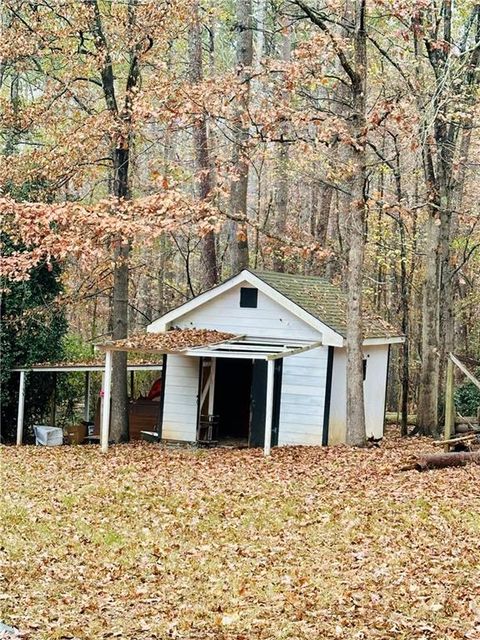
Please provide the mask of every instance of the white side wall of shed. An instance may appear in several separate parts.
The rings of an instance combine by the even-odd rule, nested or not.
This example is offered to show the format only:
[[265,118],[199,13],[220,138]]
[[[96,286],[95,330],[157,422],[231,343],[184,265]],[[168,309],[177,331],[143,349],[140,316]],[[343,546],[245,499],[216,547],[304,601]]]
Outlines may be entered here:
[[[383,438],[386,384],[387,380],[388,356],[389,345],[365,346],[362,353],[367,360],[366,375],[364,383],[364,391],[366,426],[366,437]],[[332,384],[329,425],[329,444],[336,444],[345,442],[346,424],[346,348],[335,348],[332,375]]]
[[328,347],[320,347],[309,352],[289,357],[284,360],[283,367],[279,432],[279,445],[322,445]]
[[168,355],[166,368],[162,433],[162,438],[175,440],[196,442],[197,408],[198,385],[199,379],[199,358],[179,355]]
[[[283,365],[279,430],[279,445],[294,444],[313,444],[320,445],[322,441],[328,347],[321,347],[314,350],[284,359]],[[257,308],[240,308],[240,286],[249,286],[244,283],[175,320],[175,326],[182,328],[198,327],[267,338],[302,339],[319,339],[319,333],[259,290]],[[168,356],[165,396],[165,411],[169,400],[170,417],[174,417],[175,396],[171,401],[170,363],[172,356]],[[195,399],[198,392],[198,376],[195,382],[190,378],[184,380],[183,384],[194,389]],[[167,418],[165,413],[163,437],[179,437],[166,435]],[[176,389],[181,381],[177,378],[175,383]],[[183,427],[185,433],[192,433]],[[188,394],[190,400],[192,390]],[[189,437],[184,439],[196,439]]]

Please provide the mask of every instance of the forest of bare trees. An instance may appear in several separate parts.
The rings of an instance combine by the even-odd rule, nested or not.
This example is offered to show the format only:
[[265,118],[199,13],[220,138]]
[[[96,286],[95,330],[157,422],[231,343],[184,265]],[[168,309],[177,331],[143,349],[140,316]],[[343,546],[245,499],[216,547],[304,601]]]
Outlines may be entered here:
[[[349,443],[360,444],[365,440],[362,376],[362,335],[369,308],[398,327],[408,339],[392,356],[389,406],[403,415],[402,434],[407,435],[407,413],[418,413],[418,432],[433,435],[443,420],[443,393],[447,353],[480,357],[480,222],[479,155],[480,3],[476,0],[286,0],[75,0],[3,1],[0,85],[2,148],[0,175],[3,234],[13,246],[2,257],[7,301],[10,287],[27,280],[34,270],[60,268],[61,291],[54,300],[27,311],[45,322],[62,309],[71,332],[87,341],[139,331],[160,314],[245,267],[321,276],[343,287],[348,294],[347,393]],[[128,436],[125,356],[116,353],[112,435],[118,442]]]

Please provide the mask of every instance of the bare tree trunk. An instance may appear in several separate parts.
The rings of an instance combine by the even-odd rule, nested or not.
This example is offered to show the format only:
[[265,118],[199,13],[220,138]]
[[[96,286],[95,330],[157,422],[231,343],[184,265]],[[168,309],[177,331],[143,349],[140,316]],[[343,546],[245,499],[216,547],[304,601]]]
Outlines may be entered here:
[[249,128],[245,121],[249,101],[250,81],[246,67],[251,67],[253,60],[252,12],[252,0],[237,0],[236,9],[236,24],[237,36],[236,59],[239,70],[239,77],[243,80],[241,88],[242,92],[238,97],[238,108],[234,125],[234,142],[232,162],[236,172],[236,178],[231,184],[230,207],[233,218],[241,218],[246,222],[231,221],[229,231],[231,246],[231,268],[234,273],[247,267],[249,263],[249,255],[246,219],[248,214],[247,208],[249,165],[246,153],[246,145],[249,134]]
[[[289,184],[289,155],[288,142],[284,139],[288,133],[287,125],[282,125],[281,138],[277,161],[277,184],[275,201],[276,207],[276,233],[279,238],[283,237],[286,231],[287,225]],[[281,36],[280,57],[283,62],[289,62],[291,55],[291,36],[286,17],[282,15],[281,22],[282,29]],[[285,262],[284,253],[281,247],[275,250],[273,256],[273,267],[275,271],[281,272],[285,272]]]
[[[206,114],[202,113],[193,130],[193,135],[196,163],[199,176],[198,195],[200,199],[205,201],[209,199],[212,188],[211,165],[209,155],[207,124]],[[199,17],[198,0],[194,0],[192,8],[194,15],[194,22],[191,29],[189,44],[190,70],[190,80],[194,85],[203,81],[202,41],[202,27]],[[209,231],[202,239],[201,243],[202,261],[202,289],[214,287],[218,280],[216,253],[215,235],[213,231]]]
[[[20,93],[19,89],[20,85],[20,77],[18,73],[14,73],[11,81],[10,94],[10,104],[13,114],[17,117],[20,105]],[[19,138],[18,132],[15,127],[8,127],[6,134],[6,138],[4,150],[4,155],[7,156],[11,155],[16,152],[18,144]]]
[[[462,87],[451,83],[456,76],[452,71],[452,27],[453,21],[451,0],[444,0],[439,8],[434,30],[424,39],[426,50],[434,78],[434,91],[431,100],[433,128],[425,119],[424,124],[425,139],[423,152],[424,170],[430,207],[427,228],[425,281],[423,287],[422,351],[422,364],[418,404],[418,428],[422,434],[434,434],[438,427],[438,402],[439,388],[443,386],[443,375],[446,353],[454,347],[454,302],[453,273],[451,262],[452,219],[455,215],[451,208],[455,202],[455,152],[461,146],[459,130],[463,125],[451,118],[448,109],[452,94],[459,93]],[[467,21],[462,54],[467,54],[465,48],[469,31],[473,26],[475,46],[471,47],[464,61],[467,73],[462,74],[464,99],[468,102],[472,91],[478,82],[478,64],[480,57],[480,4],[475,3]],[[443,24],[443,46],[440,50],[436,45],[440,24]],[[420,113],[425,114],[425,104],[418,99]],[[418,39],[415,44],[417,57],[419,52]],[[461,170],[456,176],[461,178]]]
[[350,184],[351,198],[348,224],[350,242],[348,258],[347,281],[347,409],[346,442],[352,446],[365,446],[366,438],[363,382],[363,364],[362,287],[365,240],[365,225],[366,205],[364,192],[366,184],[366,122],[367,56],[365,23],[366,13],[365,0],[357,0],[356,5],[354,45],[355,71],[352,78],[352,132],[355,142],[352,152],[353,175]]
[[[112,336],[114,340],[127,338],[128,333],[128,299],[129,277],[129,259],[130,249],[129,244],[121,243],[114,250],[113,295],[112,330]],[[116,442],[129,441],[127,356],[127,352],[114,352],[112,364],[112,402],[110,438]],[[126,149],[118,148],[114,150],[114,195],[120,198],[127,198],[129,194],[128,185],[129,159],[129,151],[128,146]]]
[[[140,74],[138,55],[142,45],[138,43],[131,48],[125,88],[125,95],[123,109],[119,111],[113,68],[113,63],[106,34],[104,30],[98,0],[93,0],[93,16],[92,29],[97,50],[101,55],[102,64],[100,72],[102,86],[106,107],[119,125],[119,130],[123,133],[117,133],[113,138],[113,180],[111,186],[112,195],[119,199],[126,199],[130,198],[129,183],[130,148],[132,141],[131,123],[132,107],[132,99],[139,82]],[[130,245],[119,238],[113,247],[114,255],[113,286],[112,332],[114,340],[126,338],[128,334],[128,298]],[[127,353],[115,352],[113,356],[112,381],[112,402],[110,438],[116,442],[128,441],[129,437],[127,375]],[[128,0],[128,13],[130,28],[134,29],[136,16],[136,0]]]
[[439,367],[438,335],[439,331],[438,312],[438,270],[437,266],[438,238],[438,228],[435,223],[435,219],[430,215],[428,219],[425,249],[426,260],[425,275],[423,286],[422,315],[422,357],[417,415],[418,415],[418,427],[423,435],[432,435],[436,433],[438,422],[438,389]]

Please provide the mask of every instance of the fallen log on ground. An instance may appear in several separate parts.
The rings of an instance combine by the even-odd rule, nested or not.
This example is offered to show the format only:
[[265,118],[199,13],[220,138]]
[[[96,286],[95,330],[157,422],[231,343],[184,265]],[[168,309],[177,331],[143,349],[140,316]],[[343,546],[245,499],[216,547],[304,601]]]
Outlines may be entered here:
[[470,462],[473,463],[480,464],[480,451],[476,451],[472,452],[461,452],[437,454],[425,454],[419,457],[414,463],[402,468],[402,470],[410,470],[415,469],[418,471],[424,471],[432,469],[438,469],[450,467],[463,466]]
[[[386,412],[385,417],[385,424],[401,424],[401,414],[394,412]],[[407,419],[407,425],[416,426],[417,418],[416,414],[408,414]]]
[[448,444],[452,444],[464,442],[469,442],[475,440],[477,436],[474,432],[469,434],[465,435],[444,440],[436,440],[431,443],[435,446],[440,446]]
[[[475,428],[479,429],[478,418],[475,416],[455,416],[455,425],[467,425],[472,428],[475,429]],[[402,413],[396,413],[393,411],[388,411],[385,415],[385,424],[400,424],[402,420]],[[407,424],[413,427],[417,426],[417,413],[409,413],[407,417]]]
[[461,423],[455,426],[455,432],[458,433],[480,433],[480,427],[478,424],[470,423]]
[[[455,425],[466,424],[478,427],[478,418],[475,416],[466,416],[464,417],[456,415],[455,420]],[[386,412],[385,417],[385,424],[401,424],[401,414],[394,412]],[[417,422],[417,414],[408,414],[407,419],[407,424],[411,426],[416,426]]]

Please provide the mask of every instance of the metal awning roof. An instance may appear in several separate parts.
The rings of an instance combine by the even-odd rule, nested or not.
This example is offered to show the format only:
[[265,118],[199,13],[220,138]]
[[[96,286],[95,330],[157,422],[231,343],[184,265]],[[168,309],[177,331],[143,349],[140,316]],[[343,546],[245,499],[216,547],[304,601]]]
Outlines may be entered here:
[[138,334],[122,340],[111,341],[97,346],[100,351],[109,352],[119,351],[158,354],[172,354],[196,357],[231,358],[272,360],[289,356],[322,346],[322,341],[248,336],[244,335],[236,335],[209,329],[188,328],[186,329],[173,329],[165,332]]
[[184,355],[200,357],[231,358],[269,360],[274,360],[286,357],[307,351],[318,347],[322,345],[322,341],[296,340],[288,340],[243,336],[236,339],[223,342],[202,347],[197,347],[184,351]]

